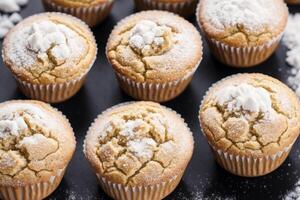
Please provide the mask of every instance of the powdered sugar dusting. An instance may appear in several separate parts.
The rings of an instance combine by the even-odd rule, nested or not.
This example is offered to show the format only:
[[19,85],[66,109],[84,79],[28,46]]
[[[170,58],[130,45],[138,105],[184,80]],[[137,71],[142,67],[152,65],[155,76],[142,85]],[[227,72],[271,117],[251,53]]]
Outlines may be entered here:
[[24,120],[24,115],[31,118],[32,121],[35,121],[40,124],[51,124],[44,112],[38,108],[34,106],[22,103],[17,103],[19,104],[9,104],[4,107],[0,109],[0,139],[4,139],[9,136],[16,136],[16,137],[20,135],[22,131],[23,131],[29,128],[28,127]]
[[161,26],[156,24],[155,22],[148,20],[141,20],[141,21],[137,23],[134,27],[131,35],[129,39],[129,44],[133,49],[137,49],[145,56],[149,55],[159,47],[163,45],[166,41],[165,40],[164,35],[171,32],[171,28],[168,27],[164,25]]
[[223,106],[226,105],[227,110],[230,112],[239,112],[243,110],[255,113],[264,112],[270,112],[272,109],[272,104],[271,99],[269,94],[265,89],[261,88],[257,88],[251,85],[243,83],[243,84],[236,86],[229,86],[217,92],[216,97],[217,103]]
[[69,62],[75,62],[85,49],[85,42],[83,38],[74,31],[66,26],[62,24],[56,24],[49,20],[43,20],[25,27],[14,33],[14,34],[11,38],[11,43],[8,52],[9,59],[18,67],[29,68],[37,62],[37,60],[41,61],[44,63],[48,62],[52,62],[56,65],[60,65]]
[[291,72],[291,74],[288,79],[289,84],[290,84],[295,91],[299,98],[300,96],[300,38],[299,34],[300,28],[300,14],[296,14],[294,15],[290,15],[289,18],[288,23],[283,39],[283,43],[288,49],[287,53],[286,62],[292,67]]
[[300,198],[300,180],[295,184],[295,188],[287,194],[285,196],[283,199],[284,200],[299,200]]
[[211,23],[215,28],[223,30],[228,27],[235,26],[239,26],[244,28],[248,31],[256,32],[261,30],[265,27],[272,26],[272,27],[277,25],[280,19],[279,17],[274,17],[274,13],[278,13],[281,9],[278,9],[278,5],[272,0],[211,0],[205,0],[205,19]]
[[153,139],[149,138],[144,138],[140,140],[129,141],[128,144],[128,150],[134,154],[136,156],[141,159],[145,159],[147,161],[151,159],[153,155],[153,151],[157,145],[157,144]]
[[0,39],[1,39],[8,33],[10,29],[14,27],[15,24],[22,20],[22,17],[16,12],[20,11],[20,6],[22,6],[28,3],[28,0],[1,0],[0,3],[0,10],[1,12],[10,13],[15,12],[12,14],[5,14],[1,15],[0,13]]

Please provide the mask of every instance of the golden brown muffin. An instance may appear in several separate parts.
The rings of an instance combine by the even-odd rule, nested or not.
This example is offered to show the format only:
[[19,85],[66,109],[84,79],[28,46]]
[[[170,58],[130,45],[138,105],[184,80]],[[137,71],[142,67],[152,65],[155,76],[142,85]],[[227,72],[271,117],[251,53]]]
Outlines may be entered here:
[[145,11],[130,16],[119,22],[110,35],[107,45],[106,54],[115,71],[120,84],[124,91],[135,98],[139,99],[157,101],[166,101],[174,98],[182,92],[189,83],[202,58],[202,44],[200,35],[194,26],[187,21],[180,17],[171,13],[163,11]]
[[156,103],[148,102],[133,102],[118,105],[111,108],[99,115],[88,131],[84,144],[84,153],[95,171],[100,181],[101,186],[106,193],[115,199],[139,200],[162,199],[174,190],[178,184],[192,156],[194,143],[192,134],[182,118],[176,112],[171,110]]
[[232,173],[243,176],[260,176],[271,172],[280,166],[287,157],[292,146],[299,134],[300,128],[300,105],[297,96],[285,85],[279,81],[271,77],[260,74],[238,74],[221,80],[210,88],[201,105],[199,114],[200,122],[203,132],[207,138],[220,165]]
[[220,61],[228,65],[238,67],[248,67],[259,64],[264,61],[274,52],[277,47],[287,23],[288,13],[287,7],[283,0],[268,0],[264,1],[254,0],[204,0],[199,2],[197,13],[198,23],[206,37],[212,52]]
[[64,172],[74,152],[76,143],[73,131],[67,119],[58,111],[47,104],[37,101],[23,100],[17,101],[9,101],[0,104],[0,195],[1,199],[12,200],[37,200],[45,198],[53,192],[59,184],[64,174]]
[[111,10],[114,2],[114,0],[42,0],[45,10],[53,12],[60,12],[70,14],[79,18],[84,21],[90,26],[92,27],[97,25],[100,23],[107,17]]
[[135,4],[138,10],[163,10],[173,12],[185,17],[187,17],[195,13],[196,8],[198,1],[196,0],[135,0]]
[[5,64],[11,71],[20,84],[20,87],[24,94],[32,98],[50,102],[59,102],[71,97],[80,89],[88,72],[93,64],[97,53],[97,48],[93,34],[90,30],[83,22],[72,16],[58,13],[44,13],[29,17],[21,22],[10,31],[4,39],[3,48],[3,59]]

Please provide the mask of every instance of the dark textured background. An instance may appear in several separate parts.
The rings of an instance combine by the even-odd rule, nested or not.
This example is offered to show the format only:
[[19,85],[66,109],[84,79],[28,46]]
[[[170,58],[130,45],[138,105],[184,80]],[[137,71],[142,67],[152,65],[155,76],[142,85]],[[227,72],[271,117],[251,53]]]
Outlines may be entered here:
[[[184,93],[174,100],[164,104],[180,113],[186,120],[193,132],[196,143],[193,158],[182,181],[177,188],[167,199],[182,200],[221,199],[281,199],[288,191],[293,189],[300,176],[300,141],[296,142],[290,155],[284,164],[277,170],[269,175],[258,178],[242,178],[229,174],[217,165],[204,138],[201,134],[197,117],[198,107],[205,92],[211,84],[228,75],[245,72],[261,72],[272,76],[286,82],[289,68],[284,62],[286,50],[282,45],[271,58],[261,65],[250,69],[236,69],[225,66],[214,60],[204,42],[204,58],[191,83]],[[122,18],[134,12],[134,7],[131,0],[116,0],[112,13],[105,21],[93,30],[97,40],[99,50],[97,60],[90,72],[86,83],[77,95],[66,102],[54,105],[68,117],[74,129],[78,143],[76,151],[63,180],[58,189],[48,199],[84,200],[109,199],[103,192],[97,184],[96,176],[92,172],[82,152],[82,143],[89,125],[100,112],[116,104],[127,101],[133,100],[120,91],[111,68],[107,62],[104,54],[105,46],[108,36],[114,25]],[[0,61],[0,102],[13,99],[26,99],[18,90],[12,76]],[[30,0],[29,5],[22,10],[22,16],[27,16],[44,11],[39,0]],[[300,7],[292,7],[291,12],[300,11]],[[193,16],[190,20],[195,24]]]

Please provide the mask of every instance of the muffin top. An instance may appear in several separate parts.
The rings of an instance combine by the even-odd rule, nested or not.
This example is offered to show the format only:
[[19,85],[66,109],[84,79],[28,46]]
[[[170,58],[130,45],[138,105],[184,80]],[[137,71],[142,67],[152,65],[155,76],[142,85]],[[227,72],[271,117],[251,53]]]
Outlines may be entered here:
[[197,68],[202,56],[202,45],[200,35],[194,26],[184,19],[174,14],[164,11],[145,11],[130,16],[124,19],[115,27],[110,36],[107,46],[107,56],[116,71],[127,77],[139,82],[161,82],[177,80],[189,75]]
[[175,112],[156,103],[148,102],[134,102],[132,103],[120,104],[106,111],[100,115],[92,125],[86,137],[84,147],[86,156],[97,173],[108,180],[113,182],[130,186],[141,186],[157,184],[171,179],[183,173],[192,155],[194,143],[192,134],[182,118]]
[[107,2],[112,1],[114,0],[48,0],[59,5],[74,7],[86,7],[96,5]]
[[29,17],[13,28],[4,39],[3,50],[3,58],[4,62],[19,79],[34,83],[43,84],[60,83],[69,81],[80,77],[88,71],[95,60],[97,49],[93,34],[83,22],[76,18],[65,14],[55,13],[44,13]]
[[70,160],[75,149],[75,140],[72,128],[65,117],[61,113],[54,109],[50,105],[37,101],[23,101],[10,101],[0,104],[0,185],[4,185],[17,186],[38,183],[44,181],[49,181],[50,178],[63,170]]
[[224,79],[214,85],[210,88],[203,101],[199,112],[201,126],[211,145],[219,149],[230,153],[242,155],[254,155],[258,156],[267,155],[271,155],[283,150],[294,142],[298,136],[300,129],[300,106],[299,101],[295,94],[289,88],[279,81],[271,77],[260,74],[238,74]]
[[238,47],[243,46],[255,46],[263,44],[279,36],[283,32],[287,22],[288,14],[288,9],[283,0],[201,0],[198,6],[197,16],[200,25],[207,37],[220,41],[229,45]]

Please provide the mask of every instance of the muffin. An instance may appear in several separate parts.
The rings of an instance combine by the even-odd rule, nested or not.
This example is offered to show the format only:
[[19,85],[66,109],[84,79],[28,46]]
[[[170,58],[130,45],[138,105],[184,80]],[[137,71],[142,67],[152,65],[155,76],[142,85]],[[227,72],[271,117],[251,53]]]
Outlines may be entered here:
[[42,0],[42,2],[46,11],[52,11],[65,13],[70,14],[74,16],[79,18],[87,23],[91,27],[95,26],[101,22],[107,17],[111,10],[114,2],[114,0]]
[[271,77],[260,74],[238,74],[224,79],[212,86],[207,93],[201,105],[199,115],[200,123],[204,134],[207,138],[217,161],[223,168],[232,173],[241,176],[251,177],[260,176],[270,173],[281,165],[287,157],[293,145],[299,134],[300,128],[300,105],[297,96],[285,85],[279,81]]
[[164,10],[176,13],[182,16],[187,17],[195,13],[196,8],[198,1],[199,0],[135,0],[135,4],[138,10]]
[[74,152],[76,143],[73,131],[67,119],[58,111],[47,104],[38,101],[26,100],[16,100],[0,103],[0,198],[6,200],[38,200],[43,199],[50,195],[59,185],[69,162]]
[[288,17],[288,9],[283,0],[267,0],[263,1],[259,0],[201,0],[198,5],[198,8],[196,14],[199,25],[205,36],[212,53],[218,60],[227,65],[235,67],[249,67],[257,65],[269,58],[276,49],[286,26]]
[[86,76],[93,64],[95,60],[97,52],[97,46],[93,35],[89,28],[81,21],[76,18],[69,15],[57,13],[43,13],[29,17],[21,22],[10,31],[5,38],[3,44],[2,55],[4,63],[10,70],[16,79],[22,92],[29,98],[40,100],[47,102],[54,103],[63,101],[75,95],[84,83]]
[[84,152],[87,158],[98,177],[101,187],[108,195],[117,200],[149,200],[154,199],[158,200],[164,198],[169,194],[177,187],[192,156],[194,143],[192,134],[182,118],[174,111],[153,102],[130,102],[115,106],[100,114],[91,126],[87,134],[84,144]]
[[170,100],[182,93],[189,83],[202,58],[202,45],[200,35],[194,26],[184,19],[171,13],[164,11],[145,11],[127,17],[117,24],[113,30],[109,38],[106,49],[107,58],[112,65],[121,88],[129,95],[137,99],[161,102]]

